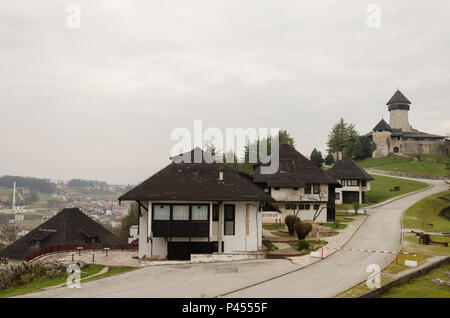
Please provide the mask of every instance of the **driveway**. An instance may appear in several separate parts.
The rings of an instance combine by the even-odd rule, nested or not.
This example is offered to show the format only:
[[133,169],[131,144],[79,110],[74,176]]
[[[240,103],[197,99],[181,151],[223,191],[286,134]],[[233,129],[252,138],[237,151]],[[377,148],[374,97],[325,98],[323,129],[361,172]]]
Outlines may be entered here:
[[[263,260],[228,263],[152,266],[140,269],[117,276],[84,283],[80,289],[59,288],[22,296],[25,297],[213,297],[217,296],[235,297],[332,297],[367,279],[366,267],[370,264],[377,264],[382,268],[390,264],[396,255],[388,254],[338,251],[327,258],[302,269],[286,260]],[[385,250],[398,250],[401,243],[401,217],[408,207],[427,196],[448,189],[447,185],[441,181],[423,180],[433,186],[427,190],[407,196],[371,210],[367,220],[344,247],[349,248]]]

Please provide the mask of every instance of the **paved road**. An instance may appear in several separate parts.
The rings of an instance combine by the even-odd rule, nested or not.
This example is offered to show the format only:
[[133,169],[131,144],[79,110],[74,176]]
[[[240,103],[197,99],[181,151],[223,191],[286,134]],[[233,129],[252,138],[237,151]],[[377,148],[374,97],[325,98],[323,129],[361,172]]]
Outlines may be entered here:
[[[382,269],[393,261],[395,255],[391,254],[371,253],[344,251],[339,251],[329,257],[306,268],[270,281],[226,295],[228,297],[333,297],[365,280],[369,274],[365,270],[369,264],[378,264]],[[372,209],[367,220],[344,247],[348,248],[397,251],[401,243],[401,222],[403,213],[413,204],[431,194],[447,190],[448,186],[443,181],[423,180],[433,186],[425,191],[404,197],[382,206]]]
[[[217,296],[236,297],[332,297],[361,282],[367,277],[366,266],[374,263],[383,268],[393,260],[394,256],[390,254],[339,251],[324,260],[302,269],[286,260],[265,260],[230,263],[160,266],[151,266],[117,276],[84,283],[80,289],[59,288],[23,296],[27,297],[213,297]],[[370,216],[345,247],[352,248],[386,250],[399,250],[401,234],[401,216],[408,207],[425,197],[434,193],[446,190],[447,186],[441,181],[428,181],[433,187],[425,191],[405,197],[371,210]]]

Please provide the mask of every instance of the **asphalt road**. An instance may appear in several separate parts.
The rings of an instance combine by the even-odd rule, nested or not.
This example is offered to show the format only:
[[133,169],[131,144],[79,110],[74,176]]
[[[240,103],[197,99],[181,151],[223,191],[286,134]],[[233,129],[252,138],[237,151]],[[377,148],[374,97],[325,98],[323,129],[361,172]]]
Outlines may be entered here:
[[[229,297],[333,297],[367,279],[369,275],[366,271],[367,265],[376,264],[382,269],[391,263],[396,258],[394,254],[371,253],[347,251],[339,251],[323,260],[303,269],[276,279],[225,295]],[[432,185],[432,187],[424,191],[407,196],[371,210],[369,216],[366,221],[344,247],[348,248],[396,251],[401,247],[401,222],[403,213],[413,204],[426,197],[435,193],[447,190],[448,186],[443,181],[422,180]]]
[[[249,297],[253,298],[266,297],[332,297],[365,280],[368,275],[365,268],[370,264],[378,264],[382,269],[394,259],[395,255],[389,254],[338,251],[327,258],[305,268],[298,270],[298,266],[286,260],[265,260],[229,263],[152,266],[140,269],[114,277],[83,283],[81,289],[58,288],[21,296],[24,297],[188,297]],[[385,250],[398,250],[401,242],[401,216],[408,207],[427,196],[448,189],[447,185],[441,181],[424,181],[434,186],[424,191],[399,199],[380,207],[372,209],[367,220],[344,247],[349,248]]]

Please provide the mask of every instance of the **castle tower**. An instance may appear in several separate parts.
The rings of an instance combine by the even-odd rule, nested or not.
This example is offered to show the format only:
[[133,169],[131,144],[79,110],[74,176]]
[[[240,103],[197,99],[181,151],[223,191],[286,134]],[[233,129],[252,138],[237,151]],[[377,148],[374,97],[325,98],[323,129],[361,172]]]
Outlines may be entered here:
[[400,129],[404,132],[411,132],[412,128],[409,122],[408,118],[408,114],[410,107],[411,102],[398,90],[397,90],[387,103],[390,114],[390,119],[389,126],[393,129]]

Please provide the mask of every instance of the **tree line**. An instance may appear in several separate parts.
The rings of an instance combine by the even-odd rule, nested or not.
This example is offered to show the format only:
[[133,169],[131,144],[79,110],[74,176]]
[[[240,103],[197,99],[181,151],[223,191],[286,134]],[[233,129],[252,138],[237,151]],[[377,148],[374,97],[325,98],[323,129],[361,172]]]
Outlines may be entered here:
[[35,178],[31,177],[11,176],[5,175],[0,178],[0,186],[12,189],[15,180],[17,187],[25,187],[35,191],[49,194],[53,193],[56,189],[56,184],[47,179]]

